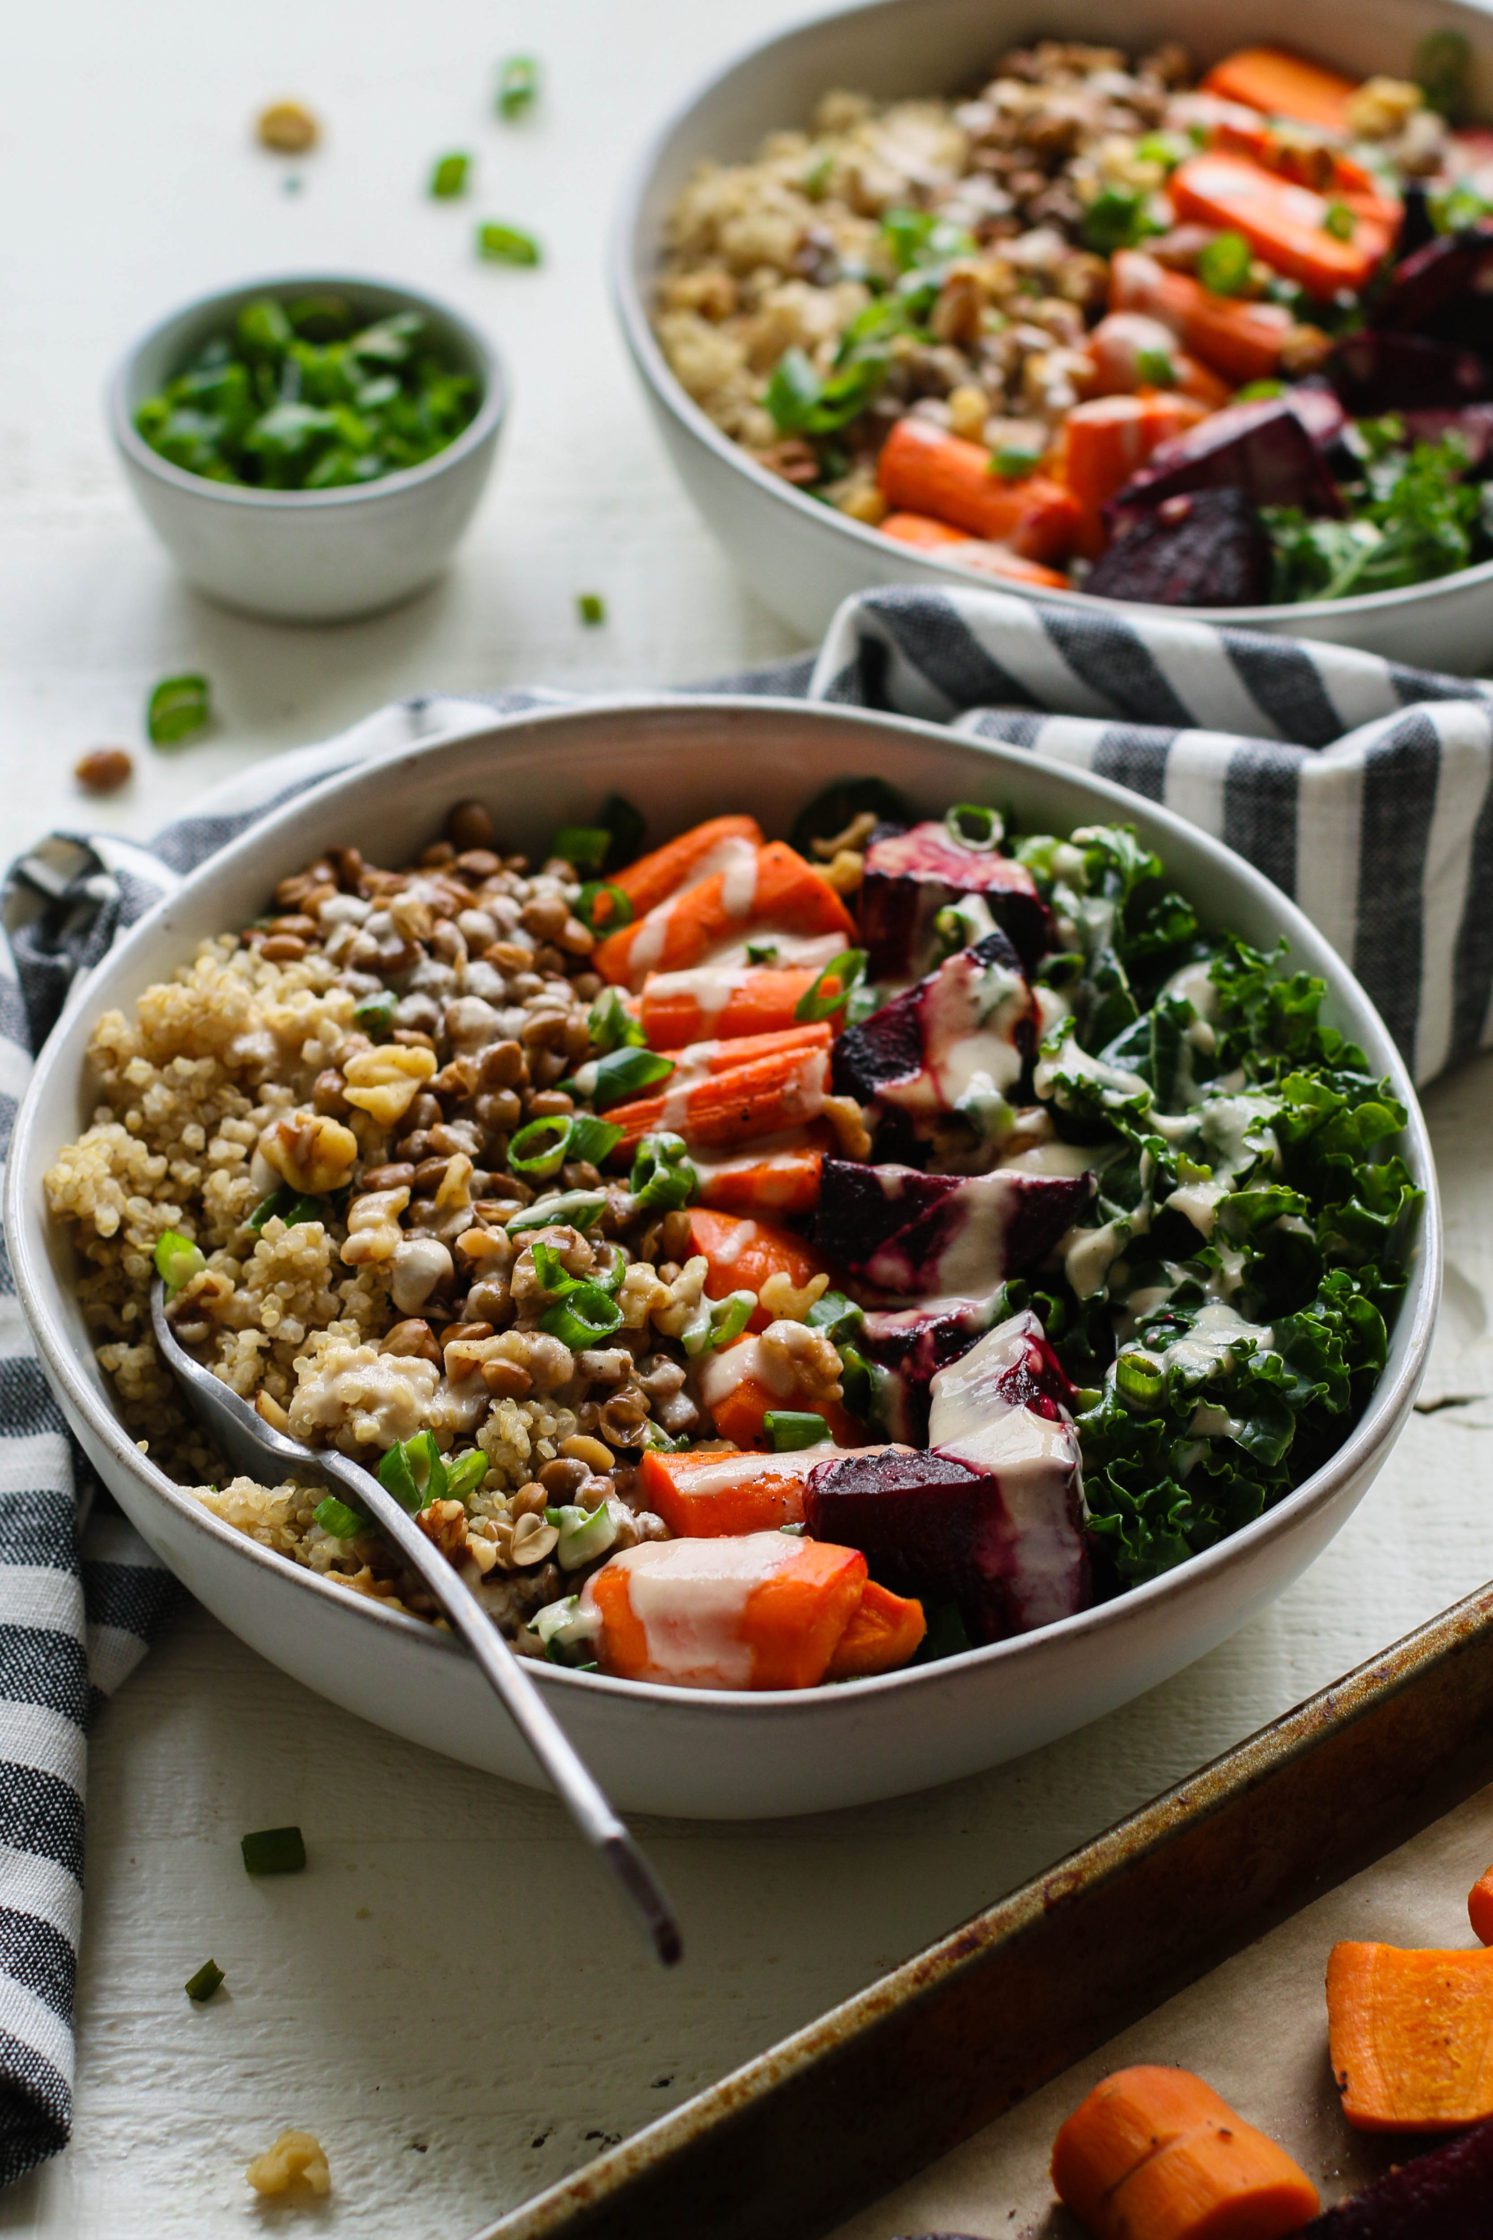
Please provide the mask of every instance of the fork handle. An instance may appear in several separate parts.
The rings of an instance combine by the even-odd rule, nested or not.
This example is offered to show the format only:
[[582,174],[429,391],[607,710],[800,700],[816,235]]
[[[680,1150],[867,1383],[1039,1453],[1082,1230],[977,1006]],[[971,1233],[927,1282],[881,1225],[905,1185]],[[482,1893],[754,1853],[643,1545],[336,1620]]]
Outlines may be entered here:
[[373,1475],[333,1450],[320,1450],[315,1458],[319,1472],[342,1488],[354,1504],[373,1516],[443,1609],[586,1841],[603,1859],[629,1901],[642,1916],[654,1953],[669,1966],[681,1957],[682,1941],[675,1912],[647,1859],[603,1793],[552,1710],[476,1595],[393,1495]]

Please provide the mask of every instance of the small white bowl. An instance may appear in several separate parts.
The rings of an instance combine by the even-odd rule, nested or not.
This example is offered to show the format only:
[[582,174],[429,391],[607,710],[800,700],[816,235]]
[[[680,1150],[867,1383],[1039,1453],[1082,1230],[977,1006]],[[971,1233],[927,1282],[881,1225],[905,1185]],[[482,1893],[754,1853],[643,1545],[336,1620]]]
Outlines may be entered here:
[[[309,623],[343,620],[387,609],[425,587],[445,566],[471,518],[489,476],[508,401],[508,382],[497,351],[473,324],[446,304],[400,284],[362,277],[316,273],[273,276],[196,299],[155,323],[125,354],[107,387],[107,416],[128,482],[145,515],[189,582],[224,605],[273,619]],[[475,417],[451,444],[419,465],[366,484],[315,491],[275,491],[218,483],[168,463],[145,442],[133,423],[138,406],[168,383],[207,340],[230,329],[239,311],[257,298],[336,293],[372,320],[409,309],[424,316],[430,341],[477,384],[480,401]]]
[[1174,815],[1106,781],[921,723],[781,700],[605,702],[461,729],[340,775],[285,805],[211,859],[133,930],[75,993],[45,1047],[15,1126],[4,1213],[19,1295],[53,1387],[88,1457],[145,1537],[200,1600],[258,1651],[333,1701],[428,1748],[533,1784],[535,1766],[469,1660],[447,1637],[290,1563],[220,1522],[141,1453],[122,1428],[78,1304],[68,1241],[46,1214],[41,1177],[93,1113],[84,1055],[94,1021],[188,960],[201,940],[252,919],[277,881],[334,843],[356,843],[373,861],[404,862],[461,797],[489,805],[506,840],[532,851],[615,788],[637,802],[656,838],[725,807],[755,812],[769,831],[785,831],[804,800],[834,777],[875,770],[931,815],[962,799],[1007,801],[1027,828],[1065,831],[1096,819],[1132,822],[1211,921],[1268,949],[1284,933],[1295,965],[1326,977],[1330,1020],[1359,1043],[1409,1112],[1402,1151],[1427,1198],[1384,1374],[1340,1450],[1279,1504],[1220,1544],[1134,1591],[1037,1632],[878,1679],[809,1691],[734,1695],[627,1682],[538,1665],[535,1678],[615,1801],[626,1808],[721,1819],[805,1813],[892,1796],[959,1777],[1058,1738],[1158,1683],[1208,1651],[1285,1588],[1340,1529],[1385,1460],[1418,1388],[1440,1292],[1440,1222],[1429,1146],[1413,1089],[1385,1027],[1347,968],[1292,903],[1230,850]]
[[[991,580],[902,546],[797,490],[761,466],[713,424],[672,372],[653,330],[650,313],[667,213],[694,170],[704,161],[747,161],[769,132],[805,124],[820,94],[841,86],[884,100],[976,86],[1009,46],[1084,34],[1133,52],[1176,38],[1204,65],[1234,47],[1267,41],[1304,46],[1353,76],[1408,76],[1415,45],[1429,31],[1451,28],[1467,37],[1475,59],[1481,114],[1493,107],[1493,22],[1485,9],[1456,0],[1384,0],[1333,11],[1308,26],[1285,0],[1116,0],[1085,24],[1060,0],[870,0],[817,18],[761,43],[713,75],[666,122],[646,152],[621,202],[612,242],[612,291],[623,334],[673,463],[698,509],[756,596],[804,638],[818,637],[843,599],[863,589],[908,582],[939,588],[992,588]],[[999,589],[1096,613],[1163,614],[1351,645],[1411,664],[1476,675],[1493,661],[1493,560],[1421,586],[1332,601],[1233,608],[1162,607],[1000,583]]]

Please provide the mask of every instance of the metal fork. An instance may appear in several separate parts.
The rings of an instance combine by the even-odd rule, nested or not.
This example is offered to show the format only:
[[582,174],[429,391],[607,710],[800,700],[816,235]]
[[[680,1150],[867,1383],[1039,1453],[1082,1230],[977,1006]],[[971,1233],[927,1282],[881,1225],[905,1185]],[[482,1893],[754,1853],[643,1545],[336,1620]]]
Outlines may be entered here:
[[277,1477],[292,1472],[326,1481],[377,1522],[450,1619],[586,1841],[598,1853],[643,1919],[655,1955],[667,1966],[681,1958],[682,1940],[675,1913],[648,1861],[590,1773],[542,1695],[480,1601],[394,1496],[371,1474],[334,1450],[311,1449],[271,1428],[250,1404],[183,1349],[168,1322],[163,1281],[157,1276],[151,1290],[151,1316],[156,1343],[186,1402],[232,1468],[261,1479],[268,1463]]

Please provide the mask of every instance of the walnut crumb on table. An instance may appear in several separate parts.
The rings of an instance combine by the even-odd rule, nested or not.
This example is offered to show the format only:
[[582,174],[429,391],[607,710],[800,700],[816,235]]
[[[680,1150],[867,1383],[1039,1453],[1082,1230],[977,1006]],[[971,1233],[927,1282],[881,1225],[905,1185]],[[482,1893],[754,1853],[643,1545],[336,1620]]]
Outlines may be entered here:
[[289,2128],[280,2133],[269,2149],[250,2162],[245,2173],[247,2181],[262,2198],[295,2194],[325,2197],[332,2187],[326,2153],[312,2133]]

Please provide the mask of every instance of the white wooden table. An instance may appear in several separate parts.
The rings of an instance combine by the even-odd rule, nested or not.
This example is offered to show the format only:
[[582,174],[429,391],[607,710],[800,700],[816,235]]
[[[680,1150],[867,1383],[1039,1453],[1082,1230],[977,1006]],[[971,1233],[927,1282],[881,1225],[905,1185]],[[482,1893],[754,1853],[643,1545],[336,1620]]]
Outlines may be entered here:
[[[145,834],[236,765],[333,730],[395,694],[527,680],[585,688],[685,681],[784,653],[792,641],[738,590],[669,478],[606,313],[600,250],[617,183],[647,125],[720,50],[790,17],[797,0],[737,0],[727,23],[696,0],[445,0],[438,9],[271,0],[242,11],[160,0],[145,12],[83,0],[15,14],[8,28],[0,282],[0,825],[8,850],[51,824],[103,820]],[[651,1974],[550,1803],[419,1753],[309,1697],[200,1612],[186,1613],[102,1719],[92,1753],[76,2136],[69,2154],[0,2197],[0,2232],[203,2240],[296,2221],[255,2207],[242,2167],[285,2124],[312,2128],[329,2149],[335,2193],[304,2221],[317,2232],[464,2234],[707,2082],[1486,1576],[1493,1241],[1485,1151],[1492,1064],[1442,1085],[1429,1099],[1451,1225],[1446,1315],[1423,1405],[1377,1489],[1309,1579],[1193,1672],[1061,1747],[964,1786],[853,1815],[751,1828],[644,1827],[688,1926],[689,1965],[668,1981]],[[183,591],[129,505],[104,442],[97,399],[107,363],[135,329],[180,297],[243,274],[318,266],[387,270],[448,294],[490,325],[508,353],[518,392],[496,483],[454,575],[404,611],[371,624],[300,633],[221,614]],[[165,754],[140,746],[142,702],[156,677],[189,666],[211,674],[222,718],[211,742]],[[249,146],[250,113],[283,92],[307,99],[328,126],[322,153],[288,166]],[[508,51],[537,52],[547,77],[542,112],[519,130],[490,120],[493,68]],[[297,1880],[250,1882],[238,1861],[242,1831],[295,1820],[313,1861]],[[534,226],[549,252],[538,274],[477,266],[469,245],[479,213]],[[68,774],[79,752],[105,742],[137,750],[135,783],[103,807],[79,800]],[[480,184],[468,204],[431,205],[422,189],[433,156],[463,146],[479,154]],[[228,1993],[199,2011],[180,1986],[209,1954],[227,1970]],[[573,598],[584,589],[607,597],[606,629],[581,630]]]

